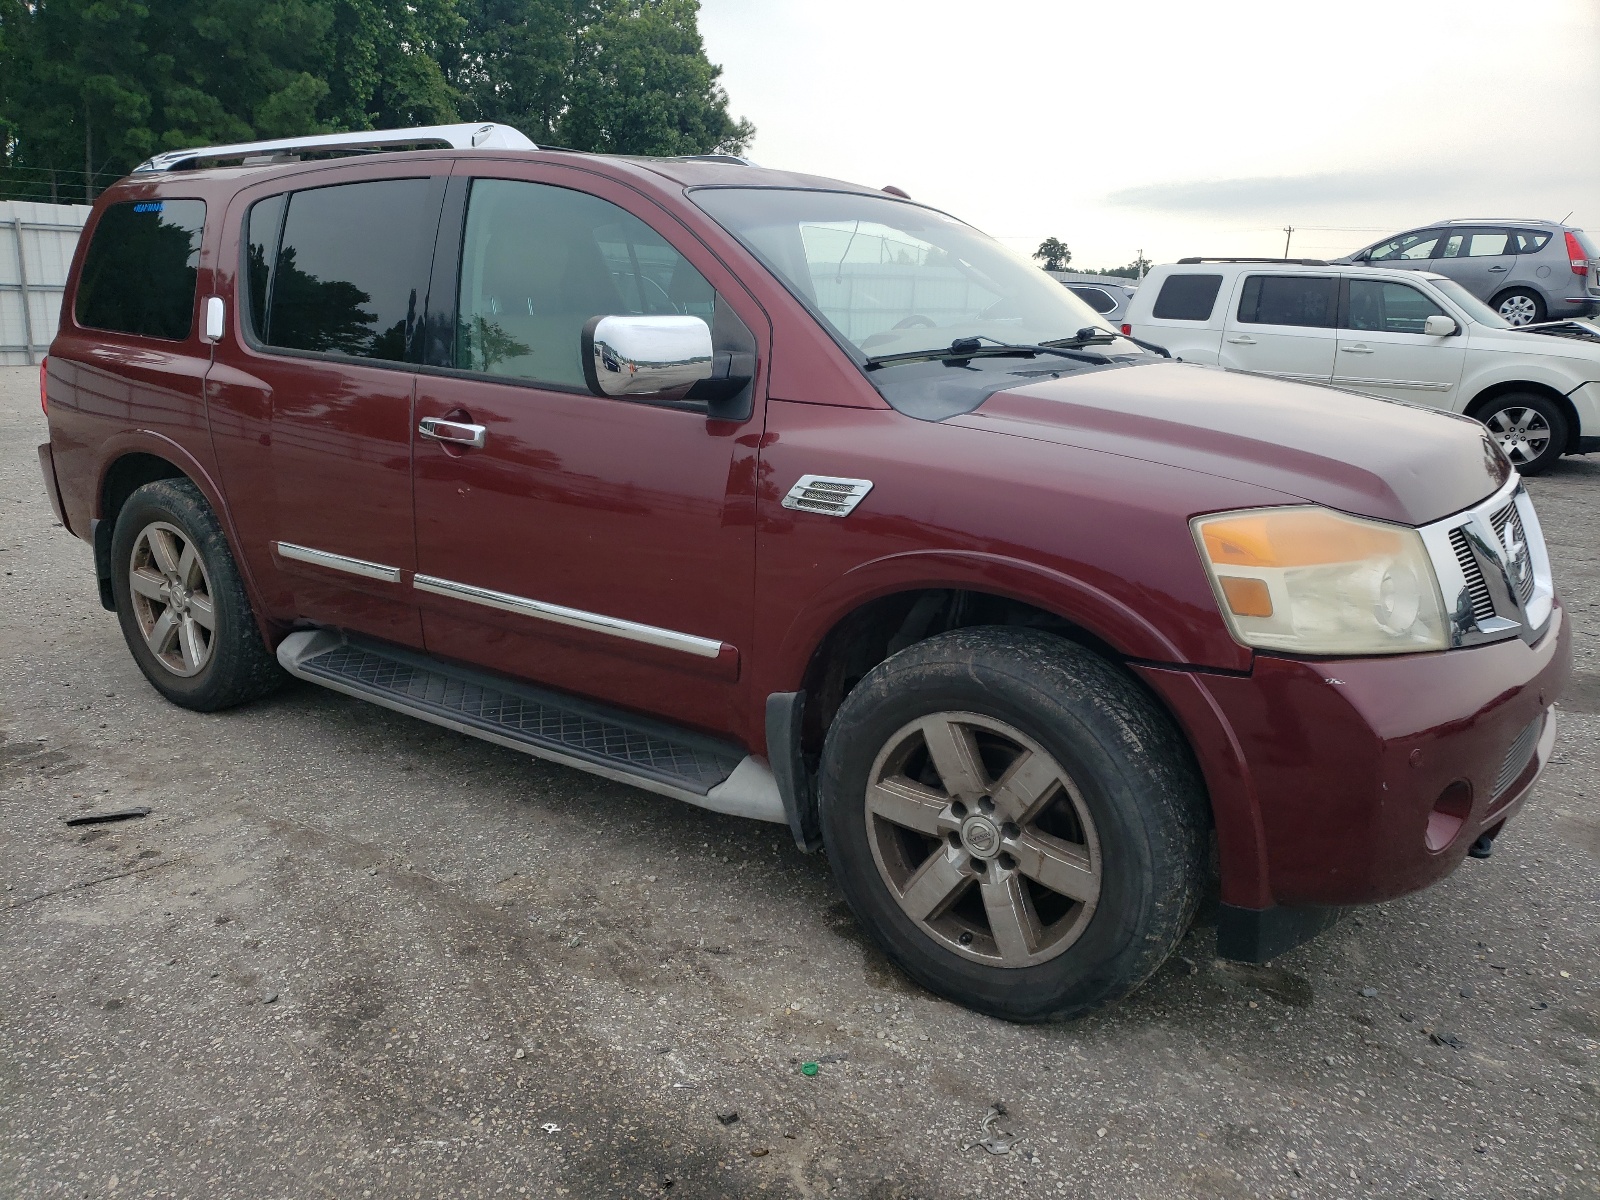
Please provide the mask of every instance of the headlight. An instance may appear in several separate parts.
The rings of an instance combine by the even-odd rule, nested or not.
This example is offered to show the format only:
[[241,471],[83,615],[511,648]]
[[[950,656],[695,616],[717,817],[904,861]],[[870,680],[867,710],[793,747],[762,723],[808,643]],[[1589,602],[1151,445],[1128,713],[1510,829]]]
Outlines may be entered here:
[[1234,637],[1245,645],[1294,653],[1354,655],[1443,650],[1448,644],[1445,619],[1436,576],[1419,534],[1415,529],[1356,518],[1314,507],[1251,510],[1197,518],[1192,523],[1197,543]]

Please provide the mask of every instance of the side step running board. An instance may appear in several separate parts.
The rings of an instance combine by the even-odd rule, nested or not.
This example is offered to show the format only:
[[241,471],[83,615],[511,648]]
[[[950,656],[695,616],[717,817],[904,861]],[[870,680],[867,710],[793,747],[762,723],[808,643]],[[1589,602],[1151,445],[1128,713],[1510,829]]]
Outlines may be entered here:
[[277,648],[278,662],[295,677],[479,738],[716,811],[781,824],[788,822],[780,795],[766,762],[728,743],[388,645],[353,639],[332,631],[318,630],[291,633]]

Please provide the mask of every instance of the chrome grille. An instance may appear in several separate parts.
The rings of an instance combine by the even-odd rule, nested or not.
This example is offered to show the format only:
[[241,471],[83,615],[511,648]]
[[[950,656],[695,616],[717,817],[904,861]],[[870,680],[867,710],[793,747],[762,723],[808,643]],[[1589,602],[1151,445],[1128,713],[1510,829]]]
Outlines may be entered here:
[[1451,547],[1459,564],[1470,599],[1474,620],[1480,624],[1496,615],[1492,597],[1485,581],[1480,567],[1471,550],[1463,527],[1450,530],[1449,538]]
[[[1502,546],[1506,545],[1506,528],[1510,525],[1513,542],[1525,545],[1527,540],[1521,519],[1517,512],[1516,505],[1512,502],[1493,515],[1491,520],[1497,536],[1501,542]],[[1534,587],[1533,573],[1527,570],[1516,588],[1519,600],[1525,604],[1532,594]]]
[[1493,797],[1498,797],[1523,773],[1535,753],[1544,718],[1542,715],[1528,725],[1518,736],[1506,753],[1494,783]]

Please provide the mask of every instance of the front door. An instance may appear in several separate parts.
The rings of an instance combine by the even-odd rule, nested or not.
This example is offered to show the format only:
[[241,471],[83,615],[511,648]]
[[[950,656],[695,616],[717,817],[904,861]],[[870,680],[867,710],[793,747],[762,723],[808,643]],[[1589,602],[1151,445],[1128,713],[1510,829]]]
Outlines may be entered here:
[[[709,254],[628,190],[562,167],[502,167],[510,177],[452,181],[465,202],[457,260],[435,266],[433,293],[458,299],[450,320],[429,325],[446,330],[418,381],[415,474],[418,588],[428,651],[724,735],[739,729],[736,689],[749,638],[754,571],[754,493],[763,405],[755,398],[748,419],[713,419],[703,403],[680,398],[608,399],[587,391],[580,354],[581,329],[592,316],[623,313],[695,315],[711,324],[717,349],[755,352],[759,313],[741,293],[746,322],[729,301],[738,286]],[[675,231],[670,242],[640,215]]]
[[415,566],[410,477],[414,361],[444,179],[424,176],[372,179],[268,195],[247,195],[234,216],[245,244],[235,295],[240,304],[240,340],[220,345],[207,382],[213,433],[241,536],[274,609],[289,616],[420,646],[420,612],[404,575]]
[[1399,282],[1355,278],[1346,280],[1346,291],[1333,383],[1361,391],[1422,404],[1454,408],[1454,394],[1463,372],[1466,337],[1462,331],[1446,336],[1429,335],[1423,330],[1426,318],[1447,313],[1419,288]]
[[1224,329],[1219,361],[1223,367],[1311,382],[1328,382],[1333,373],[1338,291],[1338,277],[1289,274],[1250,274],[1243,277]]

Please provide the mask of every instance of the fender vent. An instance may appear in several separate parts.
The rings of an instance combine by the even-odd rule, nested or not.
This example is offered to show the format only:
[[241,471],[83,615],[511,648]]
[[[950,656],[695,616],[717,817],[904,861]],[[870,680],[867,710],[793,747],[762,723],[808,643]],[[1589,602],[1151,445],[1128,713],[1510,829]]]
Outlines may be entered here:
[[820,476],[807,474],[801,477],[783,499],[782,506],[788,509],[841,517],[849,515],[873,487],[872,480]]

